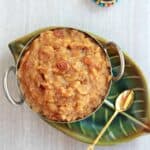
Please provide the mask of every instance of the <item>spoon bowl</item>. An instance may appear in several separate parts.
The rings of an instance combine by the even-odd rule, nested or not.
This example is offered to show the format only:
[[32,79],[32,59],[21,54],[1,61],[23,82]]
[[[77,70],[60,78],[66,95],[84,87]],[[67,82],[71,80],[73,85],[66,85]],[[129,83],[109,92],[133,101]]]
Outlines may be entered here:
[[122,112],[125,111],[130,108],[130,107],[133,103],[134,99],[134,91],[132,90],[127,90],[125,91],[119,95],[116,101],[115,106],[115,107],[118,112]]

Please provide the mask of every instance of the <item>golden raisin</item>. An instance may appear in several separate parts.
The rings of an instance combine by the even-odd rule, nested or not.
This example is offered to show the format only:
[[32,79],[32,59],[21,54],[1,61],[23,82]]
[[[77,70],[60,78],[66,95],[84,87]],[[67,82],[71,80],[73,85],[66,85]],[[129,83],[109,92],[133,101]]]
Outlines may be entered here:
[[68,62],[64,60],[61,60],[56,63],[56,67],[62,72],[70,70],[69,69],[69,63]]
[[87,65],[92,65],[92,60],[88,57],[84,56],[86,57],[83,57],[83,63]]

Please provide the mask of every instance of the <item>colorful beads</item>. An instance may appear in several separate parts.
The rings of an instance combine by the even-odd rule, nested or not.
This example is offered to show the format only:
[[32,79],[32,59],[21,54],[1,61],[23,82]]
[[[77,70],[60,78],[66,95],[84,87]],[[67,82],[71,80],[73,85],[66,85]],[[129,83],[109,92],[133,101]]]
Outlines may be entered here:
[[94,0],[96,3],[97,4],[102,7],[110,7],[111,6],[119,0]]

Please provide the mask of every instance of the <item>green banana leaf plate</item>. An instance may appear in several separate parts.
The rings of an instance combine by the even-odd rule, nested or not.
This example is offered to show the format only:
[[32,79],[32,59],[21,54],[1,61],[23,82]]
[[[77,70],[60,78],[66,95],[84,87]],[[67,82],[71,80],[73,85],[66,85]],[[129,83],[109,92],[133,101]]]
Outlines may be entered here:
[[[118,115],[111,125],[107,130],[102,138],[98,143],[98,145],[109,145],[118,144],[124,142],[129,141],[139,136],[140,136],[150,132],[144,128],[142,122],[150,127],[150,100],[148,96],[148,90],[145,79],[142,73],[136,64],[125,54],[125,72],[123,78],[119,81],[113,83],[109,94],[107,98],[104,102],[101,108],[91,116],[84,120],[74,123],[62,124],[49,122],[43,118],[48,124],[56,128],[66,134],[76,139],[85,143],[91,143],[95,139],[99,132],[103,127],[114,112],[114,104],[117,97],[121,92],[127,89],[133,89],[135,93],[135,99],[133,104],[131,108],[127,111]],[[14,57],[16,63],[17,61],[18,57],[24,47],[29,40],[34,36],[42,31],[54,28],[53,26],[48,28],[44,28],[24,36],[10,43],[9,47]],[[119,58],[114,49],[110,47],[108,53],[112,62],[113,74],[117,74],[119,70],[120,66]],[[91,33],[99,41],[104,44],[108,41],[104,39]]]

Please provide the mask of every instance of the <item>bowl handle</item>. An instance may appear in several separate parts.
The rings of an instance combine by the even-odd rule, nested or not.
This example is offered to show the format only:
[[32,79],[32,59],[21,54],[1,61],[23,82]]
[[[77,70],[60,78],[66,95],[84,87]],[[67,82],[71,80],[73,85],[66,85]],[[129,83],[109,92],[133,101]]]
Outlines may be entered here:
[[110,46],[114,47],[118,54],[120,59],[120,71],[117,76],[113,76],[112,79],[113,81],[117,81],[121,79],[124,74],[125,66],[125,60],[124,55],[122,51],[118,45],[113,42],[110,42],[106,43],[104,47],[107,52],[109,46],[110,48]]
[[20,99],[21,100],[17,101],[10,95],[8,85],[8,76],[10,72],[13,72],[15,75],[16,71],[16,67],[14,66],[10,66],[7,71],[6,71],[4,75],[3,82],[4,92],[6,97],[11,104],[15,105],[19,105],[23,104],[24,101],[21,95],[21,92],[20,95]]

